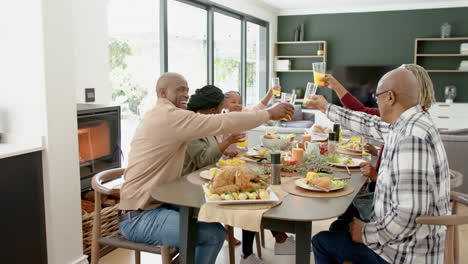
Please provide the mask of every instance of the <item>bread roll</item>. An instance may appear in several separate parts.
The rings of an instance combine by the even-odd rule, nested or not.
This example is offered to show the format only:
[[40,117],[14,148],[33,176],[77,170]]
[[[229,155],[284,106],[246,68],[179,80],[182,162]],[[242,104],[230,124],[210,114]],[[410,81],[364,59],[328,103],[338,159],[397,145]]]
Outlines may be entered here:
[[325,128],[320,125],[316,125],[316,124],[312,126],[311,131],[317,133],[326,133]]

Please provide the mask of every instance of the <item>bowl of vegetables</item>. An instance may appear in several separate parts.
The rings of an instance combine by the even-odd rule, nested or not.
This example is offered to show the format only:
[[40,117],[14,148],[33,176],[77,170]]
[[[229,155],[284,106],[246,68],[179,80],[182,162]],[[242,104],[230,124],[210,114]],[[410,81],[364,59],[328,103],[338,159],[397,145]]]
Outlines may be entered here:
[[275,133],[267,133],[266,135],[262,136],[261,141],[264,147],[268,149],[277,150],[285,150],[289,148],[292,141],[294,140],[295,134],[279,135]]

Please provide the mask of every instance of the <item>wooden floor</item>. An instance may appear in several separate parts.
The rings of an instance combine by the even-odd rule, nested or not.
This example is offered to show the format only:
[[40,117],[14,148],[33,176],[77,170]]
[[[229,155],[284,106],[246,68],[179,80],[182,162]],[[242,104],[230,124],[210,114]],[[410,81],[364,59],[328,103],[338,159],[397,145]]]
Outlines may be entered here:
[[[274,245],[274,240],[270,232],[265,232],[266,242],[266,248],[262,249],[263,259],[268,263],[275,264],[294,263],[294,256],[276,256],[273,251]],[[117,249],[101,259],[100,264],[129,264],[134,263],[133,251],[130,251],[121,249]],[[460,227],[461,250],[460,251],[461,256],[460,263],[468,263],[468,225]],[[160,256],[146,253],[142,253],[142,264],[160,264],[161,262]],[[313,234],[317,233],[323,230],[327,230],[330,223],[334,220],[322,221],[314,222],[312,228]],[[217,259],[216,264],[222,264],[229,263],[227,242],[225,243]],[[240,246],[236,248],[236,263],[239,263],[239,257],[241,253],[241,248]],[[460,206],[460,213],[468,212],[468,207],[464,206]],[[236,237],[240,239],[241,235],[240,230],[236,228],[235,233]],[[311,263],[314,263],[312,253],[311,255]],[[255,245],[254,247],[254,253],[255,251]]]

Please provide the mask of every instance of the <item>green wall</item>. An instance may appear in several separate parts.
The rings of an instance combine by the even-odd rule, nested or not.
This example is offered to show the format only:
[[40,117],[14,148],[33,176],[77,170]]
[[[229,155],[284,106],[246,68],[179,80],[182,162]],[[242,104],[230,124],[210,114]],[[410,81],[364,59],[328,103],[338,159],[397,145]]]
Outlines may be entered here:
[[[304,40],[326,40],[328,44],[328,72],[336,66],[365,65],[397,65],[414,62],[414,44],[415,38],[440,37],[440,25],[448,21],[452,26],[451,37],[468,37],[468,7],[456,8],[359,13],[311,15],[287,16],[278,16],[278,41],[291,41],[293,37],[293,31],[301,23],[305,24]],[[451,84],[458,86],[456,102],[468,102],[468,73],[430,73],[435,88],[437,101],[443,101],[444,86]],[[461,60],[468,60],[468,57],[445,57],[439,58],[425,57],[417,63],[428,69],[457,69]],[[281,80],[281,84],[286,91],[295,88],[304,87],[307,81],[313,81],[312,73],[277,73]],[[460,41],[446,41],[442,42],[425,42],[418,52],[433,53],[459,53]],[[279,48],[280,55],[305,54],[311,55],[315,53],[315,47],[303,45],[290,45]],[[293,59],[293,69],[310,69],[313,59]],[[324,94],[329,98],[331,92],[327,89],[321,89],[320,93]]]

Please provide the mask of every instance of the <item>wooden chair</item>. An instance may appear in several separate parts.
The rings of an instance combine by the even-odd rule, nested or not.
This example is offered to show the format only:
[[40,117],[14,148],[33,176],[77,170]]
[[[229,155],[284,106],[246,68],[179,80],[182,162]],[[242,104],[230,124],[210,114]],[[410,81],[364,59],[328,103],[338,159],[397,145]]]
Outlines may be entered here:
[[102,184],[102,182],[116,179],[122,176],[125,169],[121,168],[117,168],[104,171],[95,175],[92,180],[92,184],[95,194],[95,210],[94,208],[95,216],[93,226],[93,234],[91,256],[91,264],[98,264],[99,258],[100,258],[99,253],[100,245],[105,245],[113,247],[134,250],[135,254],[135,263],[140,264],[140,254],[142,251],[162,255],[162,264],[169,264],[178,262],[176,255],[178,254],[178,249],[172,248],[168,246],[158,246],[141,243],[138,243],[127,240],[119,231],[107,237],[101,237],[101,209],[102,195],[107,195],[112,194],[113,190],[106,187]]
[[444,262],[446,264],[459,264],[459,239],[458,226],[461,225],[468,224],[468,214],[458,214],[458,203],[460,203],[468,206],[468,195],[452,191],[451,193],[452,207],[452,215],[448,216],[421,216],[416,219],[416,223],[420,224],[435,225],[443,225],[447,227]]

